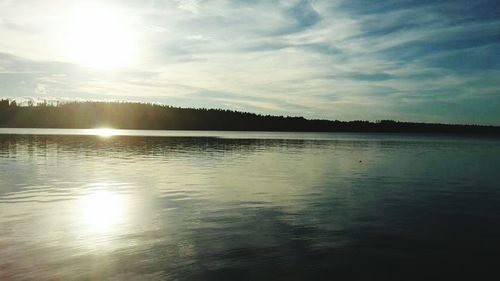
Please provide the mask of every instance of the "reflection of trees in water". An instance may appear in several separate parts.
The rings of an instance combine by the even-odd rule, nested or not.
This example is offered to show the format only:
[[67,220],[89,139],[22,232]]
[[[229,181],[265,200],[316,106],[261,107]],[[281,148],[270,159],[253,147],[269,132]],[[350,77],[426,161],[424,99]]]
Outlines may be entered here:
[[141,156],[150,155],[170,155],[178,153],[194,153],[202,155],[209,154],[215,156],[226,153],[235,152],[242,153],[262,150],[277,149],[301,149],[312,146],[324,146],[326,141],[318,140],[297,140],[275,139],[230,139],[210,137],[153,137],[131,136],[116,136],[109,138],[103,138],[96,136],[78,136],[8,135],[0,135],[0,153],[14,155],[18,152],[41,155],[48,152],[64,152],[68,153],[73,152],[86,155],[106,156],[135,155]]
[[[117,158],[120,154],[141,155],[157,155],[187,152],[216,155],[231,152],[248,152],[273,149],[290,151],[295,149],[299,150],[308,148],[321,149],[336,147],[353,151],[360,151],[376,149],[387,149],[399,147],[403,144],[408,148],[421,150],[423,146],[446,150],[450,148],[449,141],[430,141],[424,138],[424,142],[414,139],[406,139],[401,134],[402,140],[396,138],[391,140],[389,135],[381,135],[381,139],[373,139],[365,138],[369,135],[353,135],[345,139],[277,139],[269,138],[265,139],[253,138],[225,138],[196,136],[192,137],[174,136],[114,136],[110,138],[103,138],[98,136],[74,135],[0,135],[0,155],[15,155],[16,151],[31,155],[35,154],[42,155],[49,152],[55,153],[59,151],[69,153],[73,151],[90,155],[105,155],[116,154]],[[471,146],[467,139],[461,140],[453,143],[453,147],[459,146],[464,148]],[[341,138],[349,135],[337,135]]]

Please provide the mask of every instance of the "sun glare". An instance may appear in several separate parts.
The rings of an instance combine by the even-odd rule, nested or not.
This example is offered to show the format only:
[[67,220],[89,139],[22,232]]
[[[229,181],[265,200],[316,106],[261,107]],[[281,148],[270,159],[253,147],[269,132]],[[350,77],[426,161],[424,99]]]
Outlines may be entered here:
[[116,129],[106,128],[99,128],[95,129],[91,129],[86,132],[90,135],[94,135],[102,137],[109,137],[114,136],[118,134],[118,132]]
[[85,223],[87,230],[92,232],[105,233],[110,232],[116,225],[120,223],[123,218],[124,209],[124,205],[119,195],[108,191],[99,191],[84,198],[81,203],[81,210],[83,214],[83,220]]
[[69,52],[70,60],[78,64],[83,66],[101,69],[105,69],[130,66],[134,61],[137,51],[137,42],[135,34],[129,23],[124,16],[112,9],[95,5],[97,6],[84,6],[76,8],[72,19],[72,23],[70,31],[70,43]]

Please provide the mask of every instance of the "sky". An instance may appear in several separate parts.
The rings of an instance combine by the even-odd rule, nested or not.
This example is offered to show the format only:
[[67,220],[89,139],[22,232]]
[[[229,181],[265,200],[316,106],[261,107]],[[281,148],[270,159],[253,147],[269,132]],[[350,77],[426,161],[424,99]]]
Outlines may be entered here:
[[292,0],[288,1],[240,0],[114,0],[89,1],[36,0],[0,0],[0,98],[47,100],[120,100],[160,103],[177,106],[233,109],[258,113],[338,120],[389,120],[500,125],[500,2],[496,0],[408,0],[404,1],[338,0]]

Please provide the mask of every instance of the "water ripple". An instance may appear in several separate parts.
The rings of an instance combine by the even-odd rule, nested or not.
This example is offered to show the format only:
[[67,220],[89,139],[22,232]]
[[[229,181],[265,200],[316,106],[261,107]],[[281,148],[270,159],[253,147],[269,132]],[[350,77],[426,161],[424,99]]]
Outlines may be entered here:
[[415,268],[432,271],[438,264],[446,273],[465,263],[470,272],[486,269],[500,252],[499,235],[500,175],[496,170],[500,163],[500,144],[498,140],[396,135],[190,132],[147,132],[142,135],[127,136],[138,132],[118,131],[122,136],[107,138],[66,134],[60,130],[47,130],[44,135],[25,135],[30,130],[17,130],[21,135],[0,135],[0,279],[13,280],[161,280],[320,279],[324,276],[371,278],[388,276],[395,267],[405,276],[417,276]]

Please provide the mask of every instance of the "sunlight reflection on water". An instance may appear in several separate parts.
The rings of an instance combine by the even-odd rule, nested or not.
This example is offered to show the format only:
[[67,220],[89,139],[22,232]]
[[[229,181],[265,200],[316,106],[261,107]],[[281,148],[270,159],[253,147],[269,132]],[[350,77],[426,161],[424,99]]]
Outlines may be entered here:
[[94,135],[106,138],[114,136],[119,134],[119,130],[114,129],[110,128],[97,128],[95,129],[86,129],[84,134],[93,135]]
[[123,222],[125,215],[125,210],[126,206],[122,197],[115,193],[107,191],[99,191],[83,197],[79,205],[82,213],[82,218],[89,232],[108,233],[113,231],[116,226]]

